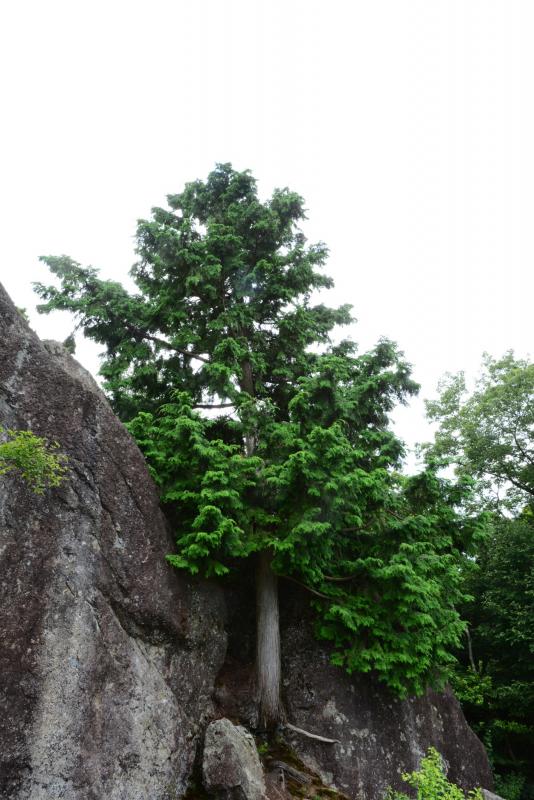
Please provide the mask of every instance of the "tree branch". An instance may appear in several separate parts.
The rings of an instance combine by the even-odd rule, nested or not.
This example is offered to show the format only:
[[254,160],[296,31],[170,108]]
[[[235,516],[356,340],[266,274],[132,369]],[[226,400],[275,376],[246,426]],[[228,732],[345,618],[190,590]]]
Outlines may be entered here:
[[295,578],[287,575],[283,575],[278,577],[280,577],[295,583],[308,591],[313,594],[321,598],[328,600],[334,599],[308,586]]
[[199,409],[215,409],[235,407],[235,403],[221,403],[219,404],[195,404],[192,408]]
[[[533,489],[523,484],[516,479],[512,478],[510,475],[503,471],[503,475],[505,479],[509,481],[517,488],[525,492],[530,495],[534,495]],[[498,476],[501,477],[503,476]]]
[[308,775],[287,764],[284,762],[278,760],[270,762],[270,767],[274,769],[278,769],[286,773],[291,778],[303,785],[310,785],[312,782],[312,778]]
[[330,744],[340,743],[340,740],[336,739],[331,739],[311,733],[295,726],[289,723],[285,723],[285,727],[295,732],[315,740]]
[[133,324],[121,320],[122,324],[130,331],[144,339],[150,340],[164,348],[205,363],[210,363],[209,359],[206,358],[195,352],[181,349],[171,344],[165,340],[153,335]]
[[529,456],[527,452],[523,449],[521,445],[520,445],[515,432],[514,431],[512,435],[518,449],[523,456],[526,460],[528,462],[533,465],[534,465],[534,459]]

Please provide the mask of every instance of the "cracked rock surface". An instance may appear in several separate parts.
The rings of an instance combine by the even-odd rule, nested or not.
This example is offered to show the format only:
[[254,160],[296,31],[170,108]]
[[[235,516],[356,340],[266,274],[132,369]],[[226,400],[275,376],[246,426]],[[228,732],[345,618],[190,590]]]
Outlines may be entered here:
[[198,737],[212,713],[212,686],[225,654],[224,604],[217,587],[191,583],[167,566],[164,557],[172,546],[151,480],[136,445],[113,413],[91,377],[56,343],[40,343],[0,285],[0,426],[31,430],[58,443],[69,459],[66,484],[38,498],[16,476],[3,476],[0,487],[0,797],[21,800],[146,800],[162,800],[182,796],[192,768]]

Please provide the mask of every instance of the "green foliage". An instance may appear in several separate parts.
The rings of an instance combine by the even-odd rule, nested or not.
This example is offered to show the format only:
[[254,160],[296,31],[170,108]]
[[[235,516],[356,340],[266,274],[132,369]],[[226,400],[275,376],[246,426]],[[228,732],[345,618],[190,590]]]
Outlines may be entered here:
[[427,449],[429,461],[454,464],[459,475],[472,474],[477,482],[476,503],[492,511],[489,535],[479,547],[476,560],[477,569],[465,574],[465,591],[473,598],[461,609],[471,632],[472,653],[470,660],[465,653],[453,677],[453,684],[470,722],[487,746],[500,782],[510,795],[534,796],[534,774],[531,757],[534,747],[534,365],[509,353],[499,360],[485,356],[482,374],[473,392],[468,394],[463,375],[449,377],[442,385],[439,400],[428,404],[429,417],[440,424],[435,443]]
[[21,307],[17,307],[17,310],[20,315],[24,320],[25,321],[29,323],[29,317],[26,309]]
[[532,793],[534,784],[531,756],[534,746],[534,586],[534,517],[528,506],[516,519],[495,518],[490,536],[481,547],[478,557],[479,568],[468,577],[465,588],[473,599],[462,610],[470,625],[473,652],[477,662],[477,673],[465,664],[456,670],[453,684],[470,722],[485,742],[492,756],[494,766],[502,781],[507,781],[509,775],[519,774],[523,776],[524,791]]
[[526,780],[524,774],[517,772],[511,772],[506,775],[502,776],[495,774],[495,792],[500,796],[508,800],[519,800],[522,796]]
[[0,442],[0,476],[12,472],[19,474],[35,494],[43,494],[45,489],[57,486],[65,479],[67,457],[59,452],[58,442],[48,443],[46,439],[37,436],[29,430],[24,431],[6,430],[0,427],[0,436],[7,437],[6,441]]
[[428,417],[440,425],[434,444],[428,450],[431,457],[447,463],[455,463],[458,473],[472,475],[478,479],[482,496],[491,506],[517,510],[534,498],[534,365],[525,360],[515,359],[512,352],[497,360],[485,355],[483,371],[474,392],[468,395],[464,375],[449,376],[441,383],[439,400],[427,403]]
[[[472,800],[482,800],[482,793],[479,788],[466,793],[460,788],[448,780],[445,773],[441,756],[435,748],[431,747],[428,751],[427,756],[422,759],[419,770],[411,773],[404,773],[401,778],[411,787],[416,790],[418,800],[465,800],[466,796]],[[411,800],[406,794],[389,790],[387,796],[388,800]]]
[[352,321],[349,307],[332,308],[311,301],[317,291],[333,284],[322,272],[328,251],[323,244],[309,245],[298,226],[304,218],[303,199],[285,188],[261,203],[252,176],[225,165],[168,199],[169,209],[154,208],[151,219],[139,221],[137,236],[139,261],[130,271],[138,290],[135,295],[64,256],[43,259],[61,282],[60,287],[37,285],[44,313],[57,308],[72,311],[85,334],[106,346],[101,370],[111,402],[142,448],[177,532],[177,552],[168,557],[173,566],[209,576],[221,576],[255,553],[270,550],[273,569],[309,588],[317,611],[317,634],[334,643],[335,661],[349,671],[373,672],[397,693],[421,692],[428,681],[440,683],[464,628],[455,606],[464,599],[460,576],[469,563],[465,555],[482,532],[484,521],[461,512],[472,487],[465,476],[455,483],[440,479],[432,466],[409,480],[399,475],[403,446],[389,428],[389,412],[417,390],[408,365],[393,343],[383,340],[370,352],[358,356],[352,341],[333,342],[333,330]]
[[470,665],[462,670],[458,664],[455,671],[451,677],[451,682],[456,696],[462,704],[471,706],[482,707],[488,702],[488,698],[492,695],[493,687],[493,682],[490,675],[484,674],[482,662],[479,662],[477,670]]
[[76,348],[76,344],[74,334],[70,334],[63,342],[63,345],[69,354],[74,355]]

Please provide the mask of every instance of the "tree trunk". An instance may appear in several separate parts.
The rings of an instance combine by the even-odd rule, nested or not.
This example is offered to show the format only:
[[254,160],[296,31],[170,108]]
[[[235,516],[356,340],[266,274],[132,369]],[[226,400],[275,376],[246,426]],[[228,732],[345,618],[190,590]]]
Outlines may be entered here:
[[258,554],[256,587],[257,597],[257,621],[256,664],[259,700],[259,724],[261,728],[272,730],[283,721],[283,710],[281,700],[281,659],[277,577],[271,568],[272,554],[266,550]]
[[[284,715],[281,700],[281,658],[277,577],[271,567],[272,553],[266,549],[258,554],[256,581],[256,599],[257,603],[256,614],[256,665],[259,711],[259,727],[269,731],[274,730],[283,720]],[[242,364],[242,377],[240,386],[250,397],[254,397],[254,377],[250,359],[245,359]],[[245,434],[245,451],[247,456],[252,456],[256,448],[256,433],[248,430]]]

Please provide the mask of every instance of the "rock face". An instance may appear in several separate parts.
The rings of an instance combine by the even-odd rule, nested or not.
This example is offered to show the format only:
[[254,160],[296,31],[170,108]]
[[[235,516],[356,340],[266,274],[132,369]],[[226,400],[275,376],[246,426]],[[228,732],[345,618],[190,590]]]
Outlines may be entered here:
[[[401,701],[395,699],[382,685],[363,675],[351,677],[331,664],[328,648],[314,638],[312,621],[306,595],[286,585],[281,585],[283,675],[284,679],[283,698],[290,723],[311,733],[339,740],[339,744],[325,744],[286,730],[286,737],[295,754],[310,771],[319,775],[324,783],[357,800],[381,800],[388,786],[406,791],[400,777],[402,772],[415,770],[431,745],[445,757],[449,779],[467,789],[477,786],[493,789],[492,775],[484,747],[468,726],[458,702],[450,691],[440,693],[429,691],[425,696]],[[229,647],[226,662],[218,676],[215,695],[221,712],[255,726],[255,711],[250,702],[253,674],[254,635],[253,608],[245,599],[252,589],[237,589],[227,597],[229,609]]]
[[[182,796],[192,775],[204,731],[213,718],[225,716],[250,726],[254,724],[253,639],[253,589],[245,580],[222,591],[216,583],[190,582],[166,565],[164,557],[172,546],[153,486],[136,445],[114,415],[92,378],[56,343],[43,343],[31,332],[0,285],[0,426],[25,429],[57,441],[69,458],[69,477],[65,485],[38,498],[15,476],[0,477],[0,798],[19,800],[168,800]],[[303,764],[353,799],[380,800],[387,785],[399,786],[399,772],[414,769],[432,743],[447,759],[450,778],[466,786],[493,787],[485,750],[468,727],[452,694],[434,694],[400,703],[367,678],[351,679],[329,663],[328,650],[313,639],[306,598],[284,588],[283,598],[284,701],[292,724],[341,742],[332,746],[291,734],[290,743]],[[204,754],[216,753],[216,732],[226,732],[234,756],[227,764],[226,789],[237,798],[246,783],[234,781],[251,740],[226,730],[230,722],[220,720],[209,727]],[[244,796],[259,800],[263,787],[259,778],[253,780]],[[214,792],[220,784],[211,761],[204,778]]]
[[407,786],[400,781],[400,772],[417,770],[429,746],[434,746],[442,755],[448,768],[448,778],[466,789],[481,785],[491,789],[493,784],[487,756],[482,744],[468,726],[458,702],[450,691],[443,693],[429,691],[422,697],[397,701],[379,684],[363,675],[352,677],[330,664],[328,651],[316,642],[293,604],[287,619],[283,637],[287,681],[285,687],[287,710],[292,722],[299,727],[341,741],[334,745],[321,745],[299,736],[291,736],[291,744],[306,764],[316,769],[325,783],[336,787],[352,797],[365,798],[383,797],[389,785],[405,791]]
[[216,587],[192,586],[166,565],[164,558],[171,546],[155,491],[137,447],[112,412],[93,381],[65,352],[50,353],[30,330],[0,286],[0,425],[25,429],[58,441],[69,458],[69,480],[64,486],[37,498],[15,477],[2,477],[0,488],[0,798],[92,800],[161,800],[182,795],[190,773],[199,736],[212,713],[211,688],[225,654],[224,605]]
[[211,723],[206,730],[202,768],[204,788],[209,792],[230,800],[265,800],[265,785],[262,766],[260,762],[254,739],[243,727],[234,725],[230,720],[223,718]]

